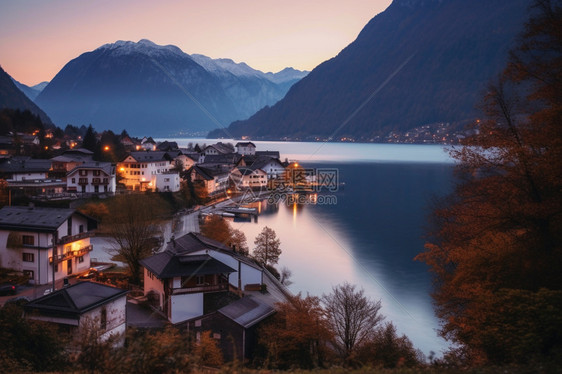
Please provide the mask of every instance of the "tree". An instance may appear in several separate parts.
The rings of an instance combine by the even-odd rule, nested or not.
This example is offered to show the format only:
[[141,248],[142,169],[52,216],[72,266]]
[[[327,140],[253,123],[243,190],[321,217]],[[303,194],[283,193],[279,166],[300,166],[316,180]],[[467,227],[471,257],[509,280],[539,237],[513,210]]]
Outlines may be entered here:
[[376,332],[363,344],[358,348],[357,359],[363,366],[393,368],[405,366],[408,367],[413,367],[421,365],[424,361],[423,353],[415,349],[412,343],[406,335],[398,336],[395,326],[390,321],[383,326],[378,328]]
[[277,237],[275,231],[269,227],[265,226],[261,232],[256,238],[254,242],[255,246],[253,253],[254,258],[261,264],[265,266],[271,266],[277,264],[280,254],[281,254],[280,241]]
[[161,230],[158,220],[158,216],[162,209],[163,202],[154,198],[148,199],[146,196],[134,194],[116,197],[110,206],[112,211],[109,219],[107,223],[108,234],[115,242],[115,247],[110,251],[128,265],[131,275],[131,282],[135,284],[140,284],[142,270],[139,261],[152,254],[152,250],[154,247],[154,238],[161,235]]
[[83,139],[82,147],[89,150],[93,152],[95,152],[98,146],[97,137],[96,139],[96,134],[92,126],[93,125],[89,125]]
[[244,233],[238,229],[234,229],[230,226],[229,222],[222,217],[217,215],[212,215],[207,217],[201,226],[201,234],[205,236],[220,242],[230,247],[235,248],[237,252],[248,256],[248,247],[246,237]]
[[332,293],[328,295],[323,295],[322,300],[330,326],[335,335],[334,344],[345,364],[349,365],[353,364],[355,360],[356,348],[368,340],[368,338],[374,334],[379,324],[385,318],[379,313],[381,306],[381,302],[368,299],[364,294],[363,290],[356,291],[356,287],[346,282],[332,288]]
[[[458,161],[459,182],[454,192],[435,211],[432,238],[426,245],[426,251],[417,257],[432,267],[436,289],[434,296],[438,315],[444,323],[440,334],[462,345],[464,356],[473,363],[483,362],[506,363],[520,357],[537,355],[531,345],[521,345],[501,332],[510,331],[516,322],[510,316],[521,307],[516,297],[503,298],[506,293],[524,294],[528,298],[537,298],[541,288],[559,292],[562,288],[562,156],[562,8],[558,1],[536,0],[532,8],[532,15],[504,73],[484,98],[483,109],[486,118],[475,125],[474,135],[464,140],[462,148],[451,152]],[[532,331],[533,324],[517,324],[518,335],[532,337],[545,357],[562,349],[562,332],[540,337]],[[547,305],[557,305],[556,293],[545,293],[543,303]],[[505,299],[504,313],[496,315],[498,297]],[[528,352],[516,347],[528,347]]]
[[293,297],[286,302],[277,304],[277,312],[272,319],[260,328],[259,335],[259,341],[266,351],[265,364],[270,367],[283,369],[294,367],[309,369],[322,366],[328,354],[328,344],[332,338],[327,319],[318,297],[308,296],[304,298],[299,294]]
[[200,340],[196,344],[193,353],[199,364],[204,366],[219,367],[223,364],[223,358],[222,353],[220,349],[216,340],[211,337],[211,331],[203,331],[200,336]]

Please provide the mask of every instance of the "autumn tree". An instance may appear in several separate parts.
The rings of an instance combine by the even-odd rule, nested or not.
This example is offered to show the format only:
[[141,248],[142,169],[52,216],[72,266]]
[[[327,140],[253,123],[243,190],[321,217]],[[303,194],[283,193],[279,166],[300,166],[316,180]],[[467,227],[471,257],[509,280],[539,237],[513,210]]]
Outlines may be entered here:
[[333,287],[331,294],[323,295],[322,299],[330,327],[334,333],[334,345],[338,351],[343,361],[346,365],[353,365],[356,359],[356,349],[365,342],[375,333],[378,326],[384,318],[379,312],[381,307],[381,302],[371,300],[365,296],[363,290],[356,290],[356,286],[347,283]]
[[220,216],[216,215],[213,215],[206,217],[201,227],[201,234],[205,236],[220,242],[227,246],[235,248],[237,252],[247,255],[249,251],[245,234],[241,231],[237,229],[233,229],[227,220]]
[[270,321],[260,328],[259,341],[265,350],[264,364],[270,367],[284,369],[292,367],[297,367],[305,369],[311,369],[317,367],[322,367],[329,352],[328,346],[332,338],[327,319],[318,297],[308,296],[304,298],[299,294],[285,302],[277,304],[277,312]]
[[260,233],[256,238],[254,242],[255,246],[253,252],[253,257],[261,264],[265,266],[272,266],[278,263],[278,260],[281,253],[280,240],[278,239],[274,230],[266,226],[265,226]]
[[199,365],[215,367],[220,367],[223,363],[223,356],[221,351],[216,340],[211,337],[211,331],[203,331],[201,334],[198,342],[196,342],[193,352],[194,357],[197,361]]
[[399,336],[397,332],[396,328],[392,322],[389,322],[380,327],[358,348],[356,358],[363,366],[393,368],[402,367],[413,367],[420,366],[425,360],[423,353],[415,349],[409,338],[405,335]]
[[[512,51],[507,69],[485,96],[483,106],[485,118],[475,125],[474,135],[466,139],[460,149],[453,150],[452,155],[458,162],[459,183],[454,191],[435,212],[435,229],[424,253],[417,257],[430,265],[434,275],[436,289],[434,295],[438,315],[443,322],[442,335],[461,345],[463,357],[472,363],[494,362],[499,363],[511,362],[519,357],[529,360],[538,355],[548,356],[562,349],[562,330],[536,335],[533,323],[518,323],[510,317],[541,294],[541,302],[553,310],[559,310],[562,283],[562,134],[562,8],[559,1],[536,0],[531,9],[532,14],[516,49]],[[517,325],[517,336],[532,338],[533,344],[521,344],[501,332],[512,331]],[[496,299],[503,299],[502,314],[497,314]],[[526,315],[527,322],[534,320],[531,313]],[[541,346],[541,354],[530,347]],[[505,297],[506,293],[518,297]]]
[[161,228],[159,222],[159,215],[161,214],[163,202],[155,197],[149,199],[146,195],[133,194],[120,196],[115,198],[111,205],[111,214],[107,222],[106,227],[108,231],[108,235],[114,240],[115,245],[111,252],[120,260],[127,264],[131,275],[131,282],[135,284],[139,284],[142,276],[142,269],[139,261],[146,257],[150,256],[154,247],[154,238],[161,235]]

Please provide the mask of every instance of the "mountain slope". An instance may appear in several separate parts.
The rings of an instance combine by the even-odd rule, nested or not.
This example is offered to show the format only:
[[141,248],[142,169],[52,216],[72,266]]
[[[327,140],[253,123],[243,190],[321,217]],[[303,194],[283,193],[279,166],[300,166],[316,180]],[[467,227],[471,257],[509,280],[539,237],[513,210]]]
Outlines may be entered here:
[[[156,136],[165,136],[204,132],[223,126],[237,119],[247,118],[265,105],[274,103],[282,97],[286,91],[281,93],[277,85],[264,79],[247,76],[238,76],[219,66],[214,71],[202,66],[193,58],[174,46],[159,46],[147,40],[142,40],[137,43],[125,41],[105,45],[93,51],[85,53],[68,63],[55,77],[37,98],[36,102],[46,109],[56,123],[62,126],[68,123],[76,125],[91,124],[98,129],[125,130],[134,135],[150,134]],[[214,60],[207,58],[212,65]]]
[[[484,0],[395,0],[385,11],[372,19],[364,28],[355,41],[334,58],[323,63],[291,88],[285,97],[272,107],[263,109],[246,121],[233,122],[229,127],[228,136],[250,136],[254,138],[288,138],[299,139],[335,136],[339,138],[344,136],[364,140],[375,140],[393,130],[404,130],[434,122],[462,121],[476,116],[475,104],[479,101],[489,80],[504,67],[507,57],[507,52],[525,20],[528,0],[496,0],[491,2]],[[217,137],[225,134],[215,130],[208,137]]]
[[[12,78],[12,80],[18,89],[24,93],[30,100],[34,101],[35,99],[40,93],[42,89],[36,88],[36,87],[40,85],[35,86],[31,87],[19,82],[16,80]],[[40,84],[41,85],[47,82],[44,82]],[[42,86],[43,88],[47,85],[45,84],[46,85]]]
[[52,124],[50,117],[25,95],[22,91],[18,89],[12,78],[0,67],[0,109],[8,108],[13,109],[28,110],[32,113],[39,116],[41,120],[44,124]]

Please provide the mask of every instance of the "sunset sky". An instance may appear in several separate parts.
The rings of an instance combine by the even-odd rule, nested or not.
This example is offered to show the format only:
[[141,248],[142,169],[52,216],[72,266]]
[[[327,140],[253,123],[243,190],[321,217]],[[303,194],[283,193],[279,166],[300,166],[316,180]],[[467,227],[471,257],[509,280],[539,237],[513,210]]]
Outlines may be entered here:
[[320,63],[334,56],[354,39],[370,19],[387,7],[392,0],[299,0],[206,0],[97,0],[0,0],[0,66],[19,82],[31,85],[52,79],[67,62],[85,52],[90,51],[104,44],[122,40],[136,41],[145,38],[162,45],[173,44],[190,54],[199,53],[215,58],[230,58],[237,62],[245,62],[256,69],[275,72],[289,66],[302,70],[311,70]]

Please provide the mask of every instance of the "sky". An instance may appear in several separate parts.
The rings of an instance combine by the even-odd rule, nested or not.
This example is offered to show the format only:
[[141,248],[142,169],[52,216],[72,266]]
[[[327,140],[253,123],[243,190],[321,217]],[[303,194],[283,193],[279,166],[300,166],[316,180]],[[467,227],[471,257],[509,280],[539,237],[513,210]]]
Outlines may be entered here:
[[104,44],[122,40],[138,41],[145,38],[162,45],[176,45],[188,54],[199,53],[214,58],[230,58],[237,62],[245,62],[255,69],[276,72],[288,67],[303,70],[311,70],[320,63],[333,57],[354,40],[370,19],[388,7],[390,0],[153,0],[0,0],[0,66],[15,79],[30,86],[45,81],[50,81],[67,62],[85,52],[93,50]]

